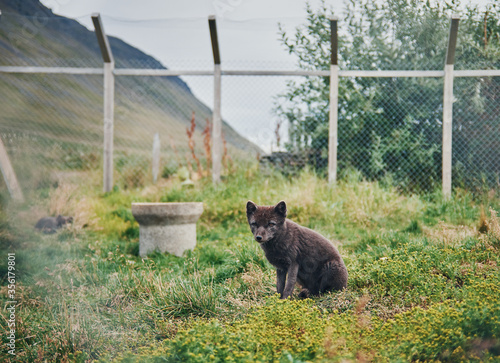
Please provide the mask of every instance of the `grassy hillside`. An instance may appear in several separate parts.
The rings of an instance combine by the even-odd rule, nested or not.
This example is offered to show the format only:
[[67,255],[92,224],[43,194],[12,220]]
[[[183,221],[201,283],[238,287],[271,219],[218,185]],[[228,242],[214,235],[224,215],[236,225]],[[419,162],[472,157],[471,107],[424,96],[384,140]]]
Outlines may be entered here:
[[[80,170],[100,168],[103,136],[103,89],[102,76],[37,74],[29,75],[1,73],[0,78],[0,107],[1,111],[0,135],[14,162],[14,166],[25,189],[37,188],[29,181],[40,179],[37,175],[56,170]],[[116,77],[115,96],[115,161],[131,158],[130,164],[143,164],[143,171],[150,170],[152,142],[155,132],[160,134],[164,161],[174,159],[173,143],[183,158],[188,150],[186,130],[194,111],[196,118],[195,142],[197,150],[201,151],[203,145],[201,132],[205,127],[207,118],[211,120],[211,110],[194,96],[186,83],[177,77]],[[102,60],[95,34],[73,20],[55,15],[36,0],[0,0],[0,66],[33,66],[102,67]],[[129,67],[138,68],[165,68],[156,60],[117,38],[109,37],[117,68]],[[222,128],[231,154],[238,155],[254,155],[259,149],[234,131],[225,121]],[[207,78],[207,87],[212,87],[211,79]]]
[[[216,186],[202,180],[192,189],[183,189],[176,177],[165,180],[159,185],[142,190],[104,194],[70,184],[63,184],[40,195],[20,210],[12,206],[2,209],[0,241],[2,251],[15,253],[17,274],[17,361],[69,360],[134,361],[294,361],[473,361],[500,360],[499,257],[500,239],[499,200],[493,193],[474,198],[466,192],[457,190],[452,200],[446,201],[437,193],[421,196],[402,196],[393,189],[361,180],[358,173],[347,173],[335,188],[311,173],[306,171],[293,181],[272,173],[263,179],[260,169],[252,165],[233,171],[222,185]],[[297,290],[290,301],[279,301],[274,296],[275,272],[252,237],[246,222],[245,205],[248,198],[260,204],[273,204],[283,199],[287,202],[291,219],[320,232],[335,242],[344,258],[350,275],[347,291],[329,293],[306,301],[297,300]],[[179,201],[203,201],[205,210],[198,223],[198,245],[182,257],[160,254],[138,258],[138,227],[129,210],[132,201],[170,202]],[[41,215],[58,213],[75,216],[74,225],[54,235],[38,235],[31,228]],[[2,276],[6,275],[7,259],[3,254],[0,264]],[[4,306],[8,299],[4,281],[0,298]]]

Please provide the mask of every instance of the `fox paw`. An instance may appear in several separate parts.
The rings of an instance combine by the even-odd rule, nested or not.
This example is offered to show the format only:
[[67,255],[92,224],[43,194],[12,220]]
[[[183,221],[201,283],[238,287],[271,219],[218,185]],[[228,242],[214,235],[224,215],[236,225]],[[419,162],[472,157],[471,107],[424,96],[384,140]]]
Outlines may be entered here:
[[299,298],[304,299],[309,298],[310,296],[310,291],[308,289],[304,288],[305,289],[302,289],[298,296]]

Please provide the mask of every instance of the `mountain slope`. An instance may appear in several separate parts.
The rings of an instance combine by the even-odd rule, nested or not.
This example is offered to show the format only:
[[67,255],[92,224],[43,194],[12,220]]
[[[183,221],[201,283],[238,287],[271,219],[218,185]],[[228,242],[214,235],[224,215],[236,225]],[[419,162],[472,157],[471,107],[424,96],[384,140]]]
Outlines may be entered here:
[[[95,154],[91,159],[100,158],[98,148],[102,148],[103,91],[102,76],[37,74],[20,75],[0,73],[0,134],[10,153],[26,153],[26,146],[22,141],[28,139],[28,145],[34,153],[45,156],[38,161],[49,167],[59,158],[58,153],[82,154],[85,159],[89,152]],[[186,83],[178,77],[123,77],[115,77],[115,150],[127,157],[143,154],[149,156],[154,134],[158,132],[162,141],[162,149],[167,158],[173,156],[172,143],[183,158],[188,149],[186,131],[193,111],[196,116],[196,146],[199,150],[203,144],[201,132],[206,125],[206,119],[211,119],[211,110],[194,96]],[[75,67],[102,67],[102,60],[95,34],[74,20],[55,15],[37,0],[0,0],[0,66],[52,66]],[[124,67],[165,69],[157,60],[115,37],[108,37],[118,69]],[[231,152],[259,152],[258,148],[233,130],[227,123],[223,123],[223,131]],[[207,85],[211,86],[211,79],[207,76]]]

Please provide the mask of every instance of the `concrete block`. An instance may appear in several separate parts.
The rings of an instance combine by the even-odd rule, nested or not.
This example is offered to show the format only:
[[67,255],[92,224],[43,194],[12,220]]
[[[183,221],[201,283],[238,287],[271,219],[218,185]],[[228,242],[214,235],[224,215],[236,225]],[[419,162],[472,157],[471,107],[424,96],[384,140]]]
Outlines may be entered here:
[[184,251],[195,247],[196,243],[196,223],[203,211],[203,203],[193,202],[185,203],[132,203],[132,213],[140,226],[139,249],[139,255],[143,257],[150,253],[157,251],[162,253],[167,252],[181,257]]

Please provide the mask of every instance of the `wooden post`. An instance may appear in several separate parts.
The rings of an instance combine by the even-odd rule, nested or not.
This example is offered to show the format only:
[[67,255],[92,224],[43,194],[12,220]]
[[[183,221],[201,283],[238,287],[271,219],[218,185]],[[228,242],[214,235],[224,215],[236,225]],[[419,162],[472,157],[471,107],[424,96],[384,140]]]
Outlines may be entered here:
[[329,133],[328,156],[328,182],[332,184],[336,183],[337,175],[337,155],[338,133],[338,100],[339,80],[338,53],[338,31],[337,33],[338,21],[337,17],[330,20],[331,30],[331,54],[330,77],[330,87],[329,110]]
[[157,184],[156,183],[158,178],[160,166],[160,140],[159,133],[155,133],[153,143],[152,161],[152,165],[153,183]]
[[453,107],[453,97],[454,63],[458,26],[460,18],[457,16],[452,16],[451,21],[447,52],[444,70],[443,116],[442,155],[442,190],[444,198],[448,198],[451,196],[452,188],[452,129]]
[[[1,138],[0,139],[0,168],[2,173],[9,192],[12,198],[17,202],[24,203],[24,197],[16,176],[15,172],[12,166],[6,149]],[[2,14],[0,9],[0,20]]]
[[214,185],[220,182],[222,158],[222,139],[221,135],[222,131],[221,118],[221,64],[217,33],[216,20],[214,14],[209,17],[209,24],[212,46],[214,61],[214,103],[213,112],[212,135],[212,178]]
[[115,64],[111,49],[101,21],[99,13],[93,13],[92,20],[104,63],[104,123],[103,168],[103,191],[108,192],[112,190],[113,184],[113,140],[114,118],[114,68]]
[[23,203],[24,199],[23,194],[18,182],[16,175],[12,166],[5,147],[1,138],[0,139],[0,168],[2,173],[9,192],[12,198],[17,202]]

